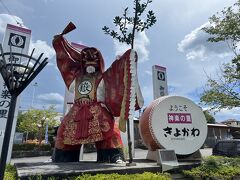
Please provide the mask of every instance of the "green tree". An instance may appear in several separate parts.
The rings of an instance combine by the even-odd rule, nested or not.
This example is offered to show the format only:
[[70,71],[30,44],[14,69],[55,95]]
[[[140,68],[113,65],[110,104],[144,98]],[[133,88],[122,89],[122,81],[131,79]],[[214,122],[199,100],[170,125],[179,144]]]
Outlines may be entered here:
[[[119,42],[124,43],[131,45],[131,49],[135,48],[134,47],[134,44],[135,32],[142,31],[143,31],[150,28],[150,27],[156,23],[156,18],[153,11],[149,10],[146,15],[146,20],[142,20],[141,18],[147,7],[151,2],[152,4],[152,0],[147,0],[146,2],[142,3],[141,4],[141,0],[134,0],[134,14],[133,18],[128,16],[129,11],[128,7],[124,9],[124,12],[122,16],[116,16],[113,20],[113,22],[120,32],[113,30],[106,26],[105,26],[101,29],[103,30],[105,34],[110,35],[113,39],[117,39]],[[129,29],[129,27],[131,28],[133,29]]]
[[44,133],[46,129],[46,125],[47,123],[49,128],[53,128],[54,126],[59,125],[59,121],[58,121],[55,119],[58,114],[55,109],[54,106],[50,106],[48,109],[44,110],[31,109],[26,112],[19,114],[18,118],[17,127],[17,131],[21,132],[32,133],[37,134],[38,136],[39,143],[41,143],[42,139],[43,139]]
[[208,110],[204,110],[203,112],[205,116],[207,123],[215,124],[216,123],[215,119],[210,113]]
[[206,85],[208,87],[201,95],[201,103],[211,106],[211,109],[218,111],[222,109],[231,109],[235,107],[240,107],[240,93],[239,89],[240,85],[240,52],[239,48],[240,38],[240,0],[238,0],[233,6],[226,8],[209,18],[210,26],[204,27],[203,30],[212,36],[207,40],[210,42],[226,42],[228,46],[232,51],[234,56],[231,63],[223,64],[220,73],[216,79],[208,77],[208,81]]
[[[141,31],[143,31],[150,28],[150,27],[156,23],[156,18],[153,12],[153,11],[150,10],[147,12],[145,20],[142,19],[142,16],[146,9],[149,4],[152,3],[152,0],[148,0],[145,2],[141,3],[141,0],[134,0],[134,16],[132,17],[128,16],[129,10],[128,12],[128,7],[124,9],[124,12],[122,16],[116,16],[113,20],[113,22],[118,29],[117,31],[113,30],[106,26],[105,25],[102,29],[105,34],[109,35],[114,39],[118,40],[121,43],[126,43],[127,45],[131,45],[131,48],[133,51],[134,47],[135,33]],[[131,147],[132,143],[130,138],[130,134],[129,121],[133,121],[133,119],[129,119],[126,121],[127,123],[128,147],[129,157],[129,163],[131,164],[133,159],[132,156],[132,149]],[[130,107],[129,115],[130,114],[134,115],[133,111],[134,107]],[[130,94],[130,100],[132,96],[133,97],[135,98],[135,94]],[[123,124],[121,120],[122,120],[120,117],[119,125]],[[124,121],[124,128],[121,130],[125,129],[125,119]],[[130,106],[132,106],[133,103],[130,103]],[[135,62],[135,59],[132,61]],[[131,76],[130,79],[132,78]]]

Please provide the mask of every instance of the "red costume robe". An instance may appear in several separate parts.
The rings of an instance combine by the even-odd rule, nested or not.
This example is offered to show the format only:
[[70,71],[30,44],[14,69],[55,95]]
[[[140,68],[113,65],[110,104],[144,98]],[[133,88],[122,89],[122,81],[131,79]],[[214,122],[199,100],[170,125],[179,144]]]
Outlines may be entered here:
[[[131,49],[129,50],[119,59],[113,62],[112,66],[104,73],[104,62],[101,54],[98,50],[94,48],[98,53],[99,67],[99,71],[93,75],[87,75],[84,73],[83,54],[72,46],[61,36],[53,41],[53,45],[55,49],[57,57],[57,65],[60,71],[66,85],[69,88],[72,82],[75,81],[75,100],[73,105],[68,114],[64,118],[58,131],[56,143],[56,148],[61,149],[75,149],[82,144],[96,142],[96,146],[101,149],[116,148],[122,147],[122,143],[119,130],[114,123],[114,117],[121,116],[121,124],[124,124],[128,118],[128,114],[130,90],[130,61],[129,63]],[[141,100],[141,94],[139,88],[136,94],[136,111],[142,105]],[[98,92],[104,92],[99,100],[98,96]],[[125,124],[120,129],[125,132]]]

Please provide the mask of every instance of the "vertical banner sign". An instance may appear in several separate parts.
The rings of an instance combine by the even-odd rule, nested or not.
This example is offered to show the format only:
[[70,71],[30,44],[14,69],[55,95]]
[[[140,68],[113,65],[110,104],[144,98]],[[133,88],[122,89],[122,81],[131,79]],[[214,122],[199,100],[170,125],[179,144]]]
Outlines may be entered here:
[[[7,24],[7,25],[2,45],[3,45],[3,49],[4,53],[11,52],[23,54],[28,54],[29,47],[31,34],[31,30],[13,25],[9,24]],[[11,97],[2,77],[1,75],[0,78],[0,152],[2,149],[2,147],[5,130],[10,102]],[[14,119],[13,123],[11,136],[9,146],[9,150],[7,160],[7,162],[10,162],[13,140],[15,132],[17,119],[19,104],[19,100],[17,101],[16,110],[14,115]],[[11,60],[17,63],[23,63],[27,60],[18,56],[13,56],[15,57],[11,57]],[[10,59],[10,56],[5,56],[5,58],[7,62],[8,63]]]
[[[74,101],[74,87],[71,87],[75,85],[73,84],[72,84],[69,89],[69,91],[66,87],[65,90],[64,105],[63,114],[67,114],[70,109],[71,106]],[[75,48],[80,51],[85,48],[88,46],[84,46],[84,45],[72,42],[71,41],[71,45]]]
[[158,65],[154,65],[153,67],[152,65],[152,69],[153,85],[153,91],[154,99],[156,99],[160,97],[168,95],[167,78],[166,72],[166,68]]

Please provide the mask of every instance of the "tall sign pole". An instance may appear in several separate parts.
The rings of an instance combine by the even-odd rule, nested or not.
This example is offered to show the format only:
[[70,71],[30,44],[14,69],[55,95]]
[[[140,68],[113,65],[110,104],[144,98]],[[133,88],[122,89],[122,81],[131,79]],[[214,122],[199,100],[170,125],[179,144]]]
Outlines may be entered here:
[[168,95],[167,77],[166,68],[158,65],[155,65],[153,66],[152,67],[153,86],[153,91],[154,99],[156,99],[160,97]]
[[[14,119],[14,115],[16,111],[17,98],[21,93],[32,81],[48,63],[47,58],[42,59],[43,53],[37,58],[33,58],[34,48],[30,55],[16,52],[12,52],[12,46],[15,46],[14,42],[10,42],[10,52],[4,52],[1,43],[0,46],[0,72],[4,81],[4,86],[5,84],[7,92],[10,95],[9,110],[7,117],[6,126],[4,130],[4,134],[3,143],[1,150],[0,163],[0,180],[3,180],[4,176],[4,173],[6,165],[8,151],[9,149],[10,139],[12,131]],[[20,40],[15,40],[16,44]],[[16,59],[17,56],[20,59]]]
[[[13,52],[21,54],[28,54],[30,42],[31,34],[31,30],[13,25],[9,24],[7,24],[2,47],[4,52]],[[2,77],[0,75],[0,123],[0,154],[2,147],[5,130],[7,119],[8,114],[10,110],[10,102],[11,96],[4,81]],[[8,153],[7,162],[10,162],[12,150],[12,147],[15,131],[17,119],[19,105],[19,101],[17,98],[16,105],[16,110],[14,113],[14,118],[12,128],[12,133],[10,139],[9,149]],[[14,61],[19,62],[24,62],[25,58],[21,56],[17,55],[14,56]],[[7,63],[9,62],[10,56],[11,55],[6,55],[5,59],[6,59]]]

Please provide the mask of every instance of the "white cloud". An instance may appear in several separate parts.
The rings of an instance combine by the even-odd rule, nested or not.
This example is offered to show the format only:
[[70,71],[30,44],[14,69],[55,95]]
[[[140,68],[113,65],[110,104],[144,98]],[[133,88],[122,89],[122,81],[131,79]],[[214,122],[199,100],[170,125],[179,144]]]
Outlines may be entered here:
[[[225,121],[229,119],[233,119],[240,120],[239,118],[240,116],[240,108],[238,107],[230,109],[222,109],[222,110],[218,112],[210,111],[211,115],[215,118],[216,122],[220,122]],[[212,108],[210,107],[204,107],[203,110],[209,110]]]
[[23,27],[25,27],[23,23],[22,19],[16,16],[7,14],[0,14],[0,33],[4,33],[6,29],[6,25],[9,24],[10,24],[14,25],[19,26],[20,23]]
[[38,57],[41,53],[44,53],[44,57],[48,57],[46,58],[51,59],[55,54],[55,53],[54,49],[50,46],[48,45],[46,41],[38,40],[36,41],[31,41],[30,45],[30,49],[31,51],[34,47],[35,48],[34,55],[34,57]]
[[64,97],[58,93],[48,93],[46,94],[42,94],[37,96],[37,98],[49,104],[62,104],[64,100]]
[[148,52],[147,47],[150,43],[150,41],[145,32],[144,30],[143,32],[137,33],[135,41],[135,48],[138,53],[139,58],[139,62],[141,62],[148,61],[149,59],[149,50]]
[[178,45],[178,51],[185,53],[186,59],[191,61],[181,61],[181,68],[176,71],[169,72],[169,85],[173,88],[171,94],[177,94],[185,96],[190,96],[194,95],[200,97],[201,92],[207,80],[207,76],[211,76],[214,79],[217,75],[217,71],[223,63],[229,62],[232,58],[233,54],[230,50],[225,42],[219,43],[215,43],[207,42],[207,40],[210,36],[201,29],[204,27],[209,25],[209,23],[205,23],[192,31],[191,33],[187,34],[184,38]]
[[145,74],[152,76],[152,71],[147,70],[143,71],[145,72]]
[[[31,40],[30,45],[30,53],[33,48],[35,48],[34,57],[38,57],[41,53],[44,53],[44,57],[48,57],[50,60],[55,54],[55,52],[53,48],[46,43],[46,41],[38,40],[35,41]],[[6,29],[6,25],[9,24],[10,24],[14,25],[19,26],[20,23],[21,25],[21,26],[26,28],[26,26],[24,26],[22,19],[16,16],[11,15],[7,14],[0,14],[0,33],[4,34]]]
[[[145,32],[145,31],[141,32],[136,33],[135,41],[134,45],[135,47],[133,48],[137,51],[138,55],[138,61],[140,62],[144,62],[149,60],[149,50],[148,52],[147,47],[150,43],[150,41]],[[116,40],[114,40],[115,52],[116,50],[115,54],[116,56],[121,55],[126,51],[126,50],[131,48],[130,45],[126,45],[125,43],[120,43]]]
[[212,116],[216,117],[215,118],[217,122],[221,122],[227,120],[231,118],[232,119],[240,120],[239,118],[240,116],[240,108],[234,108],[230,110],[226,109],[224,109],[219,112],[216,112],[216,114]]
[[[161,21],[165,21],[164,16],[166,16],[167,21],[168,25],[173,26],[178,29],[177,30],[181,29],[185,29],[199,21],[202,22],[203,18],[205,20],[217,12],[220,12],[223,8],[224,7],[228,7],[237,2],[235,1],[237,0],[226,0],[228,1],[220,0],[182,0],[178,1],[174,0],[167,0],[163,1],[154,1],[151,6],[156,14],[159,15]],[[171,12],[171,14],[168,13]]]
[[143,86],[145,87],[141,87],[141,91],[144,98],[144,106],[148,106],[151,101],[152,103],[153,99],[153,87],[151,86]]
[[231,54],[229,47],[228,49],[227,43],[223,42],[214,43],[208,42],[207,41],[207,40],[210,36],[201,29],[204,27],[209,26],[209,22],[208,22],[197,28],[190,33],[186,35],[182,41],[178,44],[178,50],[186,54],[186,58],[189,60],[206,60],[212,57],[225,58],[223,57],[230,56]]

